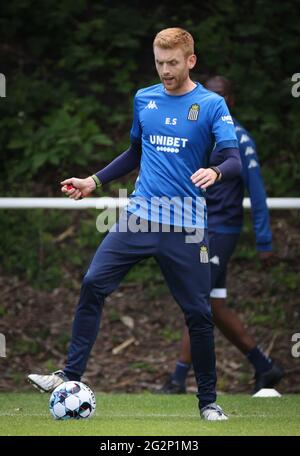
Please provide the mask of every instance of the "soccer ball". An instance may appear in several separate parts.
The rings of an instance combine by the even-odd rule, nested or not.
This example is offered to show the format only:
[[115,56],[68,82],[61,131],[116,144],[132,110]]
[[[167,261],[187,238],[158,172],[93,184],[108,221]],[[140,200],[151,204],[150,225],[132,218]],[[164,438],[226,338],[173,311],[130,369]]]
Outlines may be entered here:
[[53,417],[58,420],[90,418],[94,414],[96,406],[96,402],[94,393],[88,386],[81,382],[69,381],[61,384],[52,392],[49,403],[49,408]]

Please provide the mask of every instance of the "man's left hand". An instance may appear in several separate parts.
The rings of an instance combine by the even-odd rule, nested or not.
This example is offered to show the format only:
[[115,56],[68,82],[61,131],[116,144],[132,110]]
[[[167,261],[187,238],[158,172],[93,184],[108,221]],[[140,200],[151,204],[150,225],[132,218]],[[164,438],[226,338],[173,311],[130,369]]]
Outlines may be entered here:
[[191,177],[192,182],[194,183],[196,187],[200,187],[201,189],[205,189],[214,184],[217,179],[217,174],[213,169],[209,168],[201,168],[195,172]]

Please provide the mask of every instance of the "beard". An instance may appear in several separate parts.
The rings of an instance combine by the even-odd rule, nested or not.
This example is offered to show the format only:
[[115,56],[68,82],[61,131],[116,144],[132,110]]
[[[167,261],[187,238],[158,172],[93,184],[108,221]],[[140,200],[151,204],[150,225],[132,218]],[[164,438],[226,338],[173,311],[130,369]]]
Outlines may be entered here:
[[164,87],[166,90],[171,92],[179,90],[184,84],[185,82],[188,78],[189,73],[179,75],[175,76],[170,76],[166,77],[160,76],[161,82],[163,83]]

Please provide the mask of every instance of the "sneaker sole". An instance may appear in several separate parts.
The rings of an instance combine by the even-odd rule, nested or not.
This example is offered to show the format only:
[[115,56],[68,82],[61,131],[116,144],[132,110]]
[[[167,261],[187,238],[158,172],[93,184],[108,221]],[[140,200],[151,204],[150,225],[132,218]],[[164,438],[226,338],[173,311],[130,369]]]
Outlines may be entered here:
[[29,383],[36,389],[41,393],[50,392],[46,390],[41,387],[36,383],[28,377],[27,378],[28,383]]

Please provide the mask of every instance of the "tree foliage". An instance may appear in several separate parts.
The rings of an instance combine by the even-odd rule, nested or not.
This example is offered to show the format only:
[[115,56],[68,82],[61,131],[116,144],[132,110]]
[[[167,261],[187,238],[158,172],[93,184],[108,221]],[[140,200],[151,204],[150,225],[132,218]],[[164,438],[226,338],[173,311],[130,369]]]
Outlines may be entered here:
[[[0,5],[0,72],[6,76],[6,98],[0,98],[0,191],[3,196],[49,196],[59,192],[58,183],[62,178],[73,175],[84,176],[99,169],[128,146],[132,112],[132,97],[137,89],[157,82],[152,53],[152,41],[158,31],[166,27],[180,26],[190,31],[195,39],[198,61],[193,78],[202,82],[208,75],[221,74],[230,78],[234,83],[236,95],[235,117],[254,135],[257,145],[269,196],[296,196],[299,182],[300,99],[291,96],[291,76],[300,72],[298,28],[299,1],[273,2],[265,0],[249,1],[217,0],[213,2],[184,2],[178,7],[174,1],[157,2],[122,1],[54,0],[11,0]],[[74,216],[36,210],[32,211],[2,211],[0,221],[0,255],[5,272],[24,276],[37,286],[54,286],[64,276],[65,258],[69,265],[82,269],[89,256],[99,242],[99,235],[89,214]],[[57,240],[66,227],[73,227],[77,234],[71,242],[59,244]],[[133,279],[154,278],[154,269],[150,262],[149,271],[140,266]],[[132,185],[124,180],[110,184],[109,190],[113,195],[118,185]]]
[[[300,172],[298,156],[300,137],[300,98],[291,97],[291,76],[299,71],[297,0],[284,2],[219,0],[202,4],[191,2],[175,7],[173,2],[138,2],[70,0],[54,1],[13,0],[2,3],[0,16],[1,42],[1,71],[7,79],[7,98],[0,98],[1,184],[1,193],[19,196],[26,192],[34,195],[34,186],[30,183],[41,174],[71,172],[75,165],[83,170],[97,170],[121,151],[128,141],[131,118],[132,95],[139,87],[156,82],[152,53],[152,41],[156,32],[165,27],[180,26],[188,29],[195,37],[198,62],[194,78],[201,81],[209,74],[222,74],[233,80],[236,90],[236,102],[235,115],[252,133],[257,143],[270,196],[282,196],[295,195]],[[19,188],[12,185],[15,181],[24,183]]]

